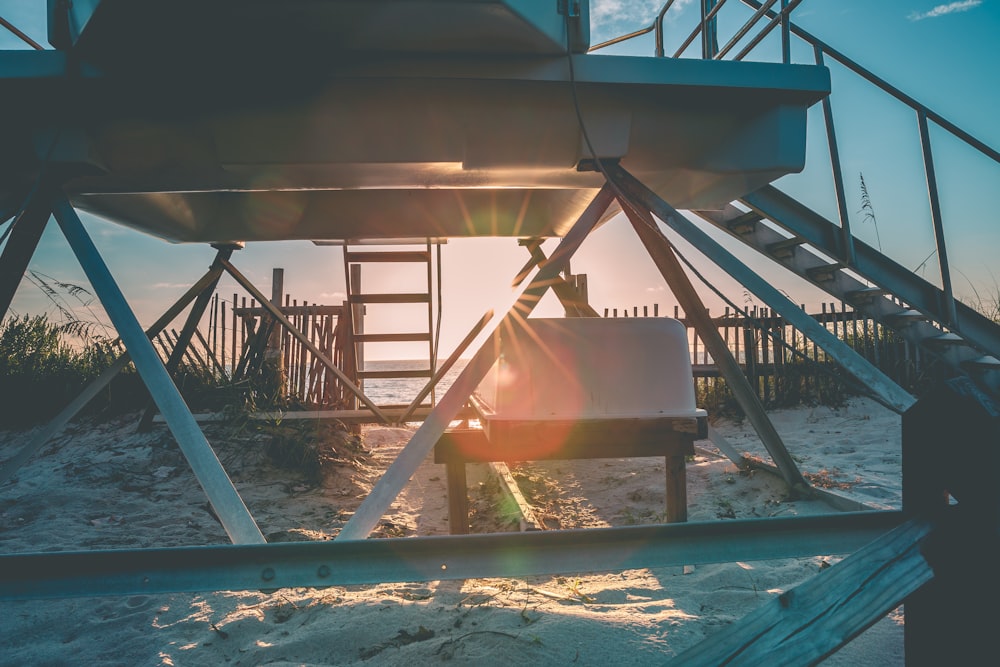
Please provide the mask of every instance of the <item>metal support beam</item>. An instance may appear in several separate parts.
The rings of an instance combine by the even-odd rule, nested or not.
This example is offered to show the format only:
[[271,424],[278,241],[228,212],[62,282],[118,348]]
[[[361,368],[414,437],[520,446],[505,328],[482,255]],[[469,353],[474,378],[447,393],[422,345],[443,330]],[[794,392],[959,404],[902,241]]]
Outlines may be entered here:
[[562,240],[548,261],[540,269],[503,318],[494,328],[490,337],[480,348],[375,486],[337,537],[336,540],[359,540],[367,537],[437,442],[496,360],[499,347],[499,334],[503,329],[511,330],[527,317],[614,200],[611,187],[606,183]]
[[[166,365],[166,370],[171,376],[175,373],[192,338],[198,325],[204,314],[221,277],[223,268],[220,260],[229,260],[233,251],[241,247],[236,245],[224,245],[218,247],[216,256],[209,270],[215,277],[214,281],[207,285],[196,298],[169,358]],[[155,412],[155,405],[150,401],[141,417],[137,430],[141,432],[151,429]]]
[[51,212],[49,196],[50,192],[44,183],[40,182],[29,198],[24,208],[11,224],[10,234],[0,259],[0,322],[5,318],[11,303],[41,237]]
[[211,503],[227,534],[234,543],[249,544],[266,542],[260,531],[153,348],[73,208],[63,195],[54,200],[53,212],[67,240],[130,354],[132,360]]
[[[25,445],[0,471],[0,485],[12,477],[21,466],[53,437],[62,431],[69,422],[126,367],[131,358],[127,352],[120,356],[58,414],[37,433],[29,444]],[[152,339],[180,314],[191,301],[214,284],[223,271],[219,268],[208,272],[198,281],[146,331],[146,337]]]
[[[622,207],[640,239],[697,332],[701,337],[737,401],[747,416],[789,487],[801,493],[808,493],[809,486],[793,460],[756,394],[729,348],[718,332],[704,305],[673,252],[671,243],[658,227],[648,211],[635,209],[628,201],[620,201]],[[743,461],[734,461],[738,466]]]
[[274,304],[266,297],[234,266],[228,260],[221,260],[221,264],[232,277],[257,300],[264,309],[294,337],[302,343],[314,356],[321,363],[333,373],[344,385],[353,394],[378,418],[381,423],[387,424],[391,423],[390,419],[364,394],[336,364],[306,336],[294,326]]
[[[551,286],[553,292],[563,306],[566,317],[600,317],[599,313],[585,300],[581,299],[574,286],[563,276],[558,276]],[[533,240],[522,244],[531,252],[532,258],[522,272],[531,267],[543,265],[548,259],[540,245],[540,240]]]
[[887,406],[901,413],[914,403],[913,397],[806,313],[756,272],[747,266],[621,167],[612,165],[609,170],[610,177],[631,201],[648,209],[689,242],[700,252],[720,266],[730,275],[812,340],[857,380],[869,388]]
[[427,581],[490,577],[515,577],[609,571],[850,553],[904,522],[901,512],[867,512],[800,517],[722,521],[618,528],[342,541],[319,541],[248,546],[223,546],[81,552],[53,552],[0,556],[0,599],[33,599],[185,592],[229,591]]

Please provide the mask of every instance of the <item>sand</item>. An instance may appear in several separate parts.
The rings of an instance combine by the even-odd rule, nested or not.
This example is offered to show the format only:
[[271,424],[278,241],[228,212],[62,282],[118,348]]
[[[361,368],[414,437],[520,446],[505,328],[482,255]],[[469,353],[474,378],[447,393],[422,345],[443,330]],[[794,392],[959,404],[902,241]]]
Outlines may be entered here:
[[[421,665],[425,664],[658,665],[838,560],[822,554],[809,558],[522,579],[479,579],[253,592],[182,594],[0,602],[0,665]],[[165,426],[146,434],[134,433],[135,415],[122,419],[74,424],[0,488],[0,553],[224,544],[226,538]],[[323,466],[305,472],[276,464],[266,450],[299,439],[301,432],[243,421],[209,427],[206,433],[269,541],[332,538],[405,442],[412,428],[366,428],[359,443],[326,425],[311,434],[316,442],[334,444],[338,451],[321,450]],[[841,495],[881,508],[900,507],[900,417],[865,399],[853,399],[842,408],[808,407],[778,411],[771,416],[794,457],[812,480]],[[657,523],[663,514],[663,463],[655,458],[519,464],[512,471],[547,527],[573,528]],[[742,474],[705,440],[687,470],[690,521],[830,513],[836,511],[821,501],[789,501],[781,481],[766,473]],[[447,508],[443,467],[427,461],[378,527],[380,537],[447,534]],[[823,664],[834,665],[903,665],[902,614],[898,609]],[[501,506],[498,485],[480,468],[470,487],[473,528],[478,531],[517,529]],[[765,453],[748,424],[722,420],[713,426],[740,450],[760,456]],[[8,460],[31,438],[29,432],[0,432],[0,461]]]

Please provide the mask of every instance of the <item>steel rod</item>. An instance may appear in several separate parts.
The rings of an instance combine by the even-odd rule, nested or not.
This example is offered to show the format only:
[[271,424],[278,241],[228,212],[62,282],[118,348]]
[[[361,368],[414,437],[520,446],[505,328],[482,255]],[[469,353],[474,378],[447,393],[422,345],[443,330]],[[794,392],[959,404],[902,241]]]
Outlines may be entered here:
[[722,59],[736,44],[739,40],[743,38],[774,4],[778,0],[766,0],[763,6],[755,12],[739,30],[735,34],[714,56],[717,59]]
[[[917,111],[923,110],[927,118],[996,162],[1000,162],[1000,152],[962,129],[942,116],[901,91],[828,44],[793,23],[790,26],[791,32],[812,45],[822,48],[824,53],[885,92]],[[754,9],[760,7],[761,3],[756,0],[740,0]],[[798,2],[793,0],[792,7]]]
[[781,23],[782,15],[786,18],[797,6],[802,0],[791,0],[791,2],[776,15],[772,12],[767,12],[771,21],[758,33],[751,39],[751,41],[732,59],[737,61],[741,60],[747,55],[777,26]]
[[235,543],[248,544],[265,542],[263,536],[153,348],[72,206],[65,197],[56,197],[52,211],[79,262],[126,347],[137,369],[212,505],[229,538]]
[[613,201],[612,188],[606,183],[564,237],[546,264],[540,269],[471,360],[381,478],[339,534],[336,540],[359,540],[367,537],[437,442],[496,360],[498,353],[499,332],[516,327],[532,310]]
[[945,304],[948,321],[945,323],[952,328],[958,329],[957,314],[947,253],[941,208],[926,113],[922,110],[917,110],[920,139],[933,226]]
[[902,512],[860,512],[800,517],[736,520],[633,527],[475,535],[268,544],[251,546],[220,546],[78,552],[50,552],[0,556],[0,600],[132,595],[177,592],[230,591],[445,580],[488,577],[516,577],[609,571],[852,553],[905,521]]
[[649,33],[653,31],[655,27],[655,23],[651,25],[624,35],[619,36],[590,47],[587,52],[590,53]]
[[[840,235],[843,246],[841,250],[841,258],[850,266],[855,266],[856,262],[854,246],[846,200],[846,194],[838,143],[836,135],[830,96],[824,96],[822,104],[836,198],[840,225]],[[814,52],[817,65],[823,66],[823,50],[819,47],[815,47]]]

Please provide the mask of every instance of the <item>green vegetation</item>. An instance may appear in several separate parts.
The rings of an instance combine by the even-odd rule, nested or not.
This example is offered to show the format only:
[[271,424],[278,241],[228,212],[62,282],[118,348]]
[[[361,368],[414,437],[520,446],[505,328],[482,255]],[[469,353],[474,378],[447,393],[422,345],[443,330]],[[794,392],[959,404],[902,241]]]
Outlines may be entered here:
[[[92,337],[88,344],[78,348],[68,344],[67,339],[79,333],[79,329],[55,324],[45,315],[6,319],[0,326],[0,395],[5,397],[0,403],[0,423],[7,427],[23,427],[49,419],[80,393],[84,387],[108,367],[118,353],[113,342],[101,337]],[[118,399],[134,396],[139,385],[133,373],[123,373],[92,405],[110,406]]]

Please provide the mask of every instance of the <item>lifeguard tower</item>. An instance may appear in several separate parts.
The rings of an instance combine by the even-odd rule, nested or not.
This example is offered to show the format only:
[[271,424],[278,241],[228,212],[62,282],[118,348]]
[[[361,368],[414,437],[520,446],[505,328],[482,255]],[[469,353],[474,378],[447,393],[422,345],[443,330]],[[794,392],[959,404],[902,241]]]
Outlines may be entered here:
[[[639,34],[656,34],[656,58],[591,54],[587,0],[146,0],[49,2],[49,49],[0,53],[0,89],[6,102],[0,136],[0,221],[13,220],[0,263],[0,308],[5,312],[51,214],[62,229],[234,545],[164,553],[52,554],[2,557],[0,591],[7,597],[253,588],[552,573],[700,562],[852,550],[910,518],[893,512],[702,526],[666,526],[558,533],[364,540],[505,350],[504,364],[519,353],[512,342],[533,331],[535,344],[557,345],[568,325],[582,345],[594,336],[589,323],[535,323],[527,318],[541,294],[564,285],[561,272],[591,230],[623,212],[698,330],[789,486],[806,484],[710,322],[660,226],[667,225],[806,334],[883,403],[903,413],[916,401],[704,232],[710,224],[926,346],[988,394],[1000,386],[998,327],[953,298],[927,127],[932,123],[997,162],[1000,154],[790,22],[797,0],[742,1],[754,14],[732,41],[719,48],[715,19],[724,3],[706,0],[689,42],[700,39],[702,59],[664,56],[663,22],[673,0]],[[231,256],[240,243],[297,239],[328,242],[481,236],[561,240],[552,256],[537,258],[515,282],[522,291],[512,309],[481,325],[494,334],[477,352],[334,542],[268,546],[121,294],[77,214],[79,209],[174,242],[211,244],[219,250],[211,269],[167,315],[174,317],[228,272],[295,335],[294,326],[237,270]],[[830,221],[770,185],[805,164],[807,110],[823,104],[835,174],[840,173],[824,58],[835,59],[917,111],[943,287],[933,286],[852,236],[846,216]],[[906,562],[920,575],[874,584],[862,575],[879,568],[877,548],[845,564],[845,590],[833,592],[862,606],[842,615],[848,627],[840,634],[815,632],[802,661],[816,660],[837,648],[927,580],[930,567],[916,556]],[[519,425],[547,422],[536,408],[519,413],[501,392],[480,407],[491,438],[512,441]],[[746,51],[774,29],[782,38],[781,62],[743,62]],[[909,549],[931,530],[920,515],[886,538]],[[696,405],[668,397],[643,409],[644,421],[675,402],[685,413],[664,418],[699,421]],[[11,463],[16,468],[73,416],[78,400]],[[393,421],[327,359],[375,423]],[[619,423],[636,414],[567,412],[565,422]],[[788,45],[793,36],[812,44],[817,62],[792,65]],[[522,369],[547,364],[525,347]],[[722,649],[745,650],[737,627]],[[853,587],[886,593],[876,600],[852,595]],[[734,45],[756,27],[755,41],[740,53]],[[841,177],[836,177],[838,209],[847,212]],[[795,627],[817,628],[802,608]],[[703,652],[700,665],[723,661]],[[697,224],[677,209],[694,211]]]

